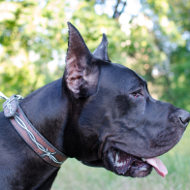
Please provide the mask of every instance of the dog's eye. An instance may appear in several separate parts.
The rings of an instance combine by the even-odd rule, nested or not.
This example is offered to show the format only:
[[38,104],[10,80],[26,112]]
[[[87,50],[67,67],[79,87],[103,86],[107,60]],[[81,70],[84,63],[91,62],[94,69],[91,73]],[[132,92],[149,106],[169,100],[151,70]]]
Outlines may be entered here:
[[142,90],[140,88],[139,90],[132,92],[131,95],[136,98],[141,97],[139,96],[143,96]]

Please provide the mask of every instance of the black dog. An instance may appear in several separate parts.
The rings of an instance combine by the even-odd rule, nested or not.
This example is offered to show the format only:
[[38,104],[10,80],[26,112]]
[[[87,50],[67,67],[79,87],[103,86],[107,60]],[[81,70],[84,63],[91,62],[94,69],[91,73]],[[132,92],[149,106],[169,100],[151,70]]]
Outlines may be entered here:
[[[92,166],[100,166],[112,171],[120,175],[136,177],[142,177],[147,175],[151,172],[152,166],[162,175],[166,174],[164,166],[157,158],[149,159],[163,154],[172,148],[180,139],[190,119],[189,113],[170,104],[161,102],[153,99],[150,95],[148,91],[146,82],[133,71],[121,65],[117,64],[111,63],[107,54],[107,43],[105,35],[100,45],[92,55],[89,51],[77,29],[69,23],[69,41],[66,62],[66,68],[63,78],[53,82],[34,92],[25,98],[19,104],[31,122],[40,133],[52,144],[69,157],[74,157],[86,164]],[[0,189],[5,190],[46,190],[50,188],[58,170],[59,169],[48,164],[35,153],[22,139],[2,112],[0,115]]]

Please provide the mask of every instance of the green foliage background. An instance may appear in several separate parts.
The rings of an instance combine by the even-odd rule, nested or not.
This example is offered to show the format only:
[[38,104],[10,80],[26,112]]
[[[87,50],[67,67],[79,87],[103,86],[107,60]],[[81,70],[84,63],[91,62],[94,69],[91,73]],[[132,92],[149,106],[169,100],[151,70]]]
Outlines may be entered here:
[[[186,109],[190,111],[190,14],[190,1],[182,0],[140,0],[141,8],[137,14],[131,15],[130,20],[120,22],[123,12],[118,17],[114,17],[105,11],[108,1],[114,5],[119,1],[113,0],[78,0],[74,1],[64,0],[4,0],[0,0],[0,91],[4,92],[7,96],[14,94],[21,94],[25,96],[36,89],[62,76],[64,71],[68,32],[66,24],[68,20],[74,24],[79,29],[90,49],[92,51],[97,47],[101,39],[102,32],[106,32],[109,42],[109,55],[112,61],[120,63],[133,69],[143,76],[148,81],[150,90],[154,97],[170,102],[179,107]],[[182,156],[188,156],[189,150],[187,149],[189,136],[187,134],[184,139],[183,143],[175,149],[168,157],[164,157],[165,160],[170,162],[170,173],[178,171],[177,175],[185,169],[184,165],[178,168],[176,166],[174,160],[178,159],[177,165],[181,162],[190,165],[190,160]],[[182,185],[177,188],[176,186],[170,189],[186,189],[187,182],[190,176],[181,174],[184,179],[180,178]],[[105,179],[108,182],[116,178],[113,174],[99,173],[103,176],[108,175]],[[156,189],[166,188],[170,182],[164,182],[164,184]],[[124,23],[130,30],[129,34],[122,28]],[[138,188],[130,181],[127,182],[132,185],[129,189]],[[58,180],[54,186],[59,186],[63,182]],[[169,176],[170,181],[175,181],[175,176]],[[74,189],[77,187],[63,186],[67,189]],[[72,171],[72,164],[65,166]],[[97,13],[97,5],[101,9],[101,13]],[[142,182],[151,184],[152,179]],[[103,189],[104,183],[96,188]],[[80,166],[74,164],[79,172]],[[127,0],[126,8],[129,2],[134,0]],[[177,151],[181,152],[176,158]],[[114,176],[109,178],[109,174]],[[100,182],[102,178],[97,179]],[[139,180],[137,183],[142,184]]]

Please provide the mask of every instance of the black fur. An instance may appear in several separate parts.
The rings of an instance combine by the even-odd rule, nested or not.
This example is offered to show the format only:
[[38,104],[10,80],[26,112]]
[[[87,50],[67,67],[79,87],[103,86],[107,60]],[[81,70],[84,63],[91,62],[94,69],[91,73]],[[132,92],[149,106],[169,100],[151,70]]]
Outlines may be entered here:
[[[104,46],[103,53],[98,49],[94,55],[90,53],[78,31],[69,23],[70,34],[69,41],[69,46],[66,60],[67,64],[65,72],[62,78],[47,85],[39,89],[28,96],[21,101],[21,106],[28,118],[40,133],[46,137],[52,144],[69,157],[74,157],[88,165],[95,166],[102,166],[112,171],[116,172],[108,160],[108,152],[115,149],[134,156],[148,158],[158,156],[166,152],[174,146],[180,139],[189,121],[190,117],[189,113],[170,104],[161,102],[153,99],[148,92],[146,82],[133,71],[125,67],[118,64],[111,63],[107,55],[107,41],[102,42]],[[50,189],[58,170],[46,163],[29,148],[21,138],[1,112],[0,115],[0,189],[5,190],[45,190]],[[138,176],[138,172],[136,174],[129,172],[124,175]],[[150,174],[150,167],[147,172],[144,176]]]

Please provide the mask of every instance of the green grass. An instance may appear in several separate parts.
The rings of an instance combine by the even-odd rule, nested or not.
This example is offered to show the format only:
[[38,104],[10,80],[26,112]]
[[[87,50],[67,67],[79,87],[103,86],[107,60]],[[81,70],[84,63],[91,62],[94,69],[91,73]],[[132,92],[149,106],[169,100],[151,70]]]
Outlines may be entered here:
[[134,178],[124,177],[118,176],[102,168],[93,168],[85,166],[78,161],[74,159],[68,159],[63,165],[53,185],[52,190],[189,190],[190,188],[190,129],[187,129],[185,134],[180,142],[174,149],[170,151],[166,154],[161,157],[162,161],[164,162],[168,169],[169,174],[164,178],[158,176],[154,170],[148,177],[142,178]]

